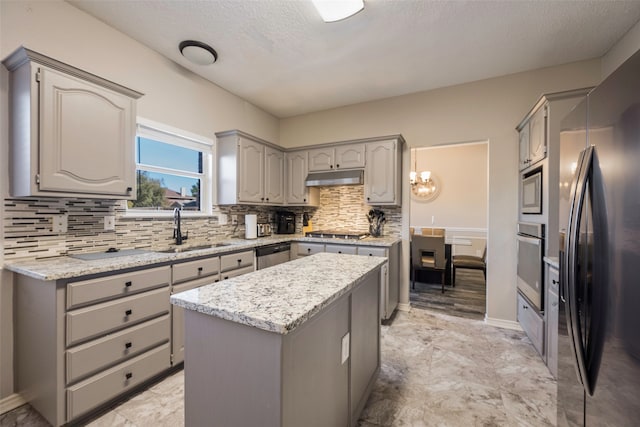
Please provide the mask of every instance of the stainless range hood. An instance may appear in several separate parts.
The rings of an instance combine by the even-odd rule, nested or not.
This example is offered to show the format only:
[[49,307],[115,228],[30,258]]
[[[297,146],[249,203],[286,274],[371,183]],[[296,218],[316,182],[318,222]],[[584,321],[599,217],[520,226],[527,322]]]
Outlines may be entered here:
[[310,187],[317,186],[353,185],[359,184],[363,184],[363,170],[347,170],[343,171],[337,171],[321,172],[309,173],[306,179],[305,184]]

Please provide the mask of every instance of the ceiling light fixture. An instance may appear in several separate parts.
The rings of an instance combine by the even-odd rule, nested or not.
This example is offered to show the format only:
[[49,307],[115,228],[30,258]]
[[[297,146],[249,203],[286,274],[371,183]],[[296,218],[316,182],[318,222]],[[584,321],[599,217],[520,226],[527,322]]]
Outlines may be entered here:
[[349,17],[364,9],[364,0],[311,0],[325,22],[335,22]]
[[202,42],[190,40],[184,40],[179,45],[179,49],[182,55],[193,63],[200,65],[210,65],[216,62],[218,56],[216,51],[210,46]]

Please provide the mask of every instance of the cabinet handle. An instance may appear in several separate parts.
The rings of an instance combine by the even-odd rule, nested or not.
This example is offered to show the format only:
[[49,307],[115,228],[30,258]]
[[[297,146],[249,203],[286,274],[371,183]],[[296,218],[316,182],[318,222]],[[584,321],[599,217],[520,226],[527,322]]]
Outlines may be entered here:
[[307,201],[305,197],[303,200],[303,202],[306,202]]
[[125,281],[125,287],[130,287],[132,286],[132,282],[131,281],[127,281],[126,283]]
[[266,201],[269,201],[269,198],[266,198]]
[[333,165],[330,165],[330,168],[333,169]]
[[339,164],[336,164],[336,168],[339,168]]
[[240,259],[237,260],[238,264],[239,264],[243,261]]
[[223,279],[225,280],[229,278],[229,276],[225,276]]
[[339,254],[342,254],[342,251],[338,251]]
[[128,187],[127,186],[126,191],[129,193],[133,190],[132,187]]
[[554,279],[552,279],[552,283],[555,284],[559,284],[559,281]]
[[125,315],[128,316],[132,315],[132,311],[133,310],[129,309],[125,311]]
[[203,271],[203,267],[198,267],[197,270],[199,273]]
[[132,343],[130,342],[126,342],[125,344],[125,348],[128,349],[132,347]]
[[529,308],[525,305],[523,305],[523,309],[525,309],[525,310]]
[[372,256],[374,254],[370,253],[369,256]]
[[312,252],[311,251],[311,249],[309,248],[307,248],[308,253]]
[[263,198],[262,196],[261,201],[264,201],[264,197]]
[[370,197],[367,197],[367,200],[370,200]]
[[131,372],[125,374],[125,378],[128,380],[132,378],[132,376],[133,376]]

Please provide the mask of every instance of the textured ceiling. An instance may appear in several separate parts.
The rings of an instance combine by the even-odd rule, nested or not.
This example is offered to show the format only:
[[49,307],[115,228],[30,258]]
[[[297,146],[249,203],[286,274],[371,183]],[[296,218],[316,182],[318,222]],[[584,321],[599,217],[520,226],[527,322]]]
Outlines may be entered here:
[[[280,118],[356,103],[442,87],[601,56],[640,19],[640,1],[583,1],[511,0],[491,1],[365,0],[365,9],[351,18],[333,23],[323,23],[309,0],[216,0],[210,1],[144,0],[68,0],[74,5],[194,72]],[[193,65],[179,54],[178,43],[187,39],[199,40],[214,46],[220,57],[213,66]]]

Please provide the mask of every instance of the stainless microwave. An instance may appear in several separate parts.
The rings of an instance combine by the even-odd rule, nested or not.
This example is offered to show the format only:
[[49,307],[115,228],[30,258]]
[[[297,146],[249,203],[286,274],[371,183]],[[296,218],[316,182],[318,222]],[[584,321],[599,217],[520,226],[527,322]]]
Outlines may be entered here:
[[542,167],[522,175],[521,184],[520,211],[524,214],[542,214]]

